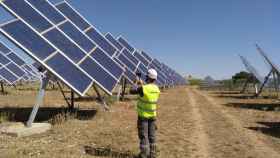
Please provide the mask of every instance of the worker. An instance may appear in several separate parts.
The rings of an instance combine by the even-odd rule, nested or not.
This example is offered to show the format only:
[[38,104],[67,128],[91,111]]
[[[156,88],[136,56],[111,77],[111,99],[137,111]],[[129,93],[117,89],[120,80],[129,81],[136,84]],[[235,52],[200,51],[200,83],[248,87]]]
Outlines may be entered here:
[[146,77],[146,84],[139,87],[135,90],[130,90],[131,94],[137,94],[139,95],[137,104],[138,122],[137,120],[138,135],[140,142],[140,150],[139,157],[142,158],[155,158],[156,156],[156,120],[157,112],[156,114],[157,107],[157,103],[160,93],[160,91],[158,87],[155,83],[155,82],[157,78],[157,74],[156,70],[152,69],[149,69],[147,74]]

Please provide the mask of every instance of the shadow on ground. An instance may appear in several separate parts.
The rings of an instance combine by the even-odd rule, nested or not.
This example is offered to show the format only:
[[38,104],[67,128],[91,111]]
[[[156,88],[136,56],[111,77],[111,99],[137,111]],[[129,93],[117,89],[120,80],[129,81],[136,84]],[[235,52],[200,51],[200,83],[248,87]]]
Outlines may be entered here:
[[280,104],[278,103],[269,103],[271,104],[263,103],[228,103],[226,104],[225,105],[225,106],[230,107],[245,109],[251,109],[263,111],[280,111]]
[[222,94],[226,95],[229,94],[227,95],[234,94],[240,94],[240,91],[218,91],[216,92],[210,92],[211,94],[224,95]]
[[223,98],[227,98],[242,99],[256,99],[256,96],[253,94],[244,94],[242,95],[216,95],[215,97]]
[[259,124],[265,126],[263,127],[247,127],[248,129],[263,133],[264,134],[275,137],[276,138],[280,138],[280,122],[256,122]]
[[[70,112],[68,108],[50,107],[40,107],[35,120],[37,122],[42,122],[49,121],[54,118],[54,117],[59,115],[64,116],[72,115],[75,119],[83,120],[87,120],[91,119],[96,115],[97,111],[96,109],[74,109]],[[25,122],[27,121],[30,114],[32,110],[32,107],[20,108],[22,107],[2,107],[4,108],[0,108],[0,116],[5,117],[8,121]]]

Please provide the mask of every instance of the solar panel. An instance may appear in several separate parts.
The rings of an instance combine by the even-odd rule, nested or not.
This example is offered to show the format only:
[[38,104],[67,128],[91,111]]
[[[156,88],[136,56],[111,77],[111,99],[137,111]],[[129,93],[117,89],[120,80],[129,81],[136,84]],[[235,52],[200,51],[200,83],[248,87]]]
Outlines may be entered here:
[[114,57],[114,60],[120,64],[124,69],[125,70],[124,73],[124,77],[128,80],[130,84],[133,84],[136,79],[136,77],[135,73],[130,70],[130,69],[126,67],[127,66],[116,57]]
[[15,82],[19,80],[25,75],[25,71],[24,71],[17,65],[12,61],[4,55],[4,53],[0,51],[0,65],[1,63],[0,69],[2,69],[0,75],[4,80],[10,84],[14,84]]
[[139,64],[139,60],[134,56],[126,49],[123,49],[121,53],[123,54],[131,61],[136,65],[138,65]]
[[143,51],[141,51],[141,54],[150,62],[153,60],[148,54]]
[[117,49],[117,48],[112,45],[96,28],[92,25],[77,11],[69,4],[65,1],[63,1],[59,3],[54,6],[62,12],[60,13],[63,13],[65,17],[69,18],[75,25],[85,33],[86,33],[91,40],[92,40],[105,51],[108,55],[112,56],[116,53]]
[[[109,33],[106,34],[105,37],[80,14],[69,4],[65,0],[55,5],[64,15],[64,16],[68,18],[92,40],[105,51],[108,55],[113,56],[117,56],[117,58],[121,64],[125,65],[131,72],[135,73],[137,69],[141,69],[138,64],[139,60],[146,68],[153,60],[153,67],[158,68],[156,69],[164,72],[160,72],[159,79],[162,84],[167,83],[169,75],[167,75],[168,72],[162,70],[162,66],[160,62],[152,59],[149,55],[142,51],[141,53],[136,52],[134,47],[129,44],[127,40],[120,36],[117,40]],[[82,48],[89,50],[91,48],[87,42],[82,43],[86,45]],[[177,79],[178,77],[178,81],[181,76],[173,74],[173,80]],[[65,34],[67,31],[65,30],[71,30],[71,26],[64,26],[69,29],[64,30]],[[75,36],[78,40],[82,38],[78,38],[78,33],[74,36],[70,38],[74,39]],[[118,52],[123,50],[124,46],[129,51],[123,52]],[[69,33],[68,36],[72,36]],[[35,1],[37,0],[32,0]]]
[[257,78],[259,82],[264,83],[264,78],[262,77],[261,76],[257,71],[249,62],[245,57],[241,56],[240,57],[244,65],[247,70],[248,71],[252,74]]
[[146,59],[144,59],[146,58],[142,56],[144,55],[142,55],[137,51],[136,51],[132,54],[140,61],[147,67],[148,67],[149,63],[150,62]]
[[[14,71],[18,71],[17,76],[24,76],[24,80],[28,80],[28,78],[36,79],[34,78],[36,78],[38,74],[37,74],[33,72],[30,73],[30,71],[33,70],[29,67],[31,70],[26,69],[24,68],[29,66],[28,65],[28,64],[16,54],[6,45],[2,42],[0,40],[0,45],[4,46],[6,51],[5,52],[5,53],[1,51],[0,50],[0,54],[4,55],[7,58],[11,61],[13,61],[17,67],[20,67],[21,70],[17,70],[19,69],[17,68],[14,68]],[[26,74],[21,74],[24,72]]]
[[0,44],[0,51],[4,53],[9,53],[10,51],[6,46],[1,43]]
[[278,74],[279,73],[280,75],[280,70],[278,66],[272,62],[263,50],[257,45],[256,44],[257,49],[261,55],[262,55],[266,62],[270,65],[272,69],[276,70]]
[[137,68],[135,64],[130,60],[122,53],[121,52],[117,58],[124,64],[133,72],[135,73],[136,69]]
[[[48,62],[44,61],[47,57],[56,52],[55,48],[50,45],[47,41],[42,38],[26,24],[19,20],[15,20],[1,26],[0,31],[6,35],[10,39],[24,50],[34,59],[46,68],[55,75],[67,85],[72,88],[76,92],[81,95],[84,95],[87,90],[92,84],[92,80],[73,63],[69,61],[65,56],[59,58],[62,60],[57,60],[56,66],[52,61],[56,59],[59,53],[56,53],[56,56],[49,58]],[[65,73],[63,73],[66,69],[72,73],[65,79]],[[81,85],[77,85],[76,81],[80,81]],[[31,40],[33,42],[27,42]],[[49,63],[53,63],[50,66]],[[68,65],[62,65],[66,63]],[[28,36],[25,35],[28,34]]]
[[119,43],[120,43],[130,51],[131,53],[134,52],[135,49],[127,42],[128,41],[123,38],[124,37],[119,37],[118,39]]
[[119,52],[120,51],[124,48],[113,36],[109,33],[108,32],[105,36],[114,46],[118,48]]
[[[119,80],[124,70],[106,54],[101,49],[97,49],[95,43],[84,33],[77,28],[69,19],[73,20],[73,16],[66,14],[70,17],[65,17],[53,6],[48,1],[42,0],[29,0],[24,2],[12,1],[3,1],[1,4],[22,21],[16,20],[2,26],[2,32],[19,45],[29,51],[29,54],[43,65],[52,70],[52,72],[59,76],[61,80],[66,79],[67,84],[77,92],[78,94],[83,95],[92,83],[88,79],[88,77],[95,82],[106,92],[110,94],[116,84]],[[82,79],[78,78],[73,80],[67,76],[71,73],[61,71],[61,70],[69,67],[53,67],[58,64],[54,62],[63,63],[68,65],[72,72],[79,73],[83,76],[88,76],[82,78],[86,80],[85,85],[79,85],[74,81]],[[23,39],[23,32],[30,33],[30,37]],[[40,25],[33,21],[27,21],[30,19],[37,18]],[[15,27],[20,28],[20,31],[11,31]],[[27,43],[27,41],[36,41],[36,44],[31,43]],[[41,51],[37,50],[39,44],[41,49]],[[28,13],[23,12],[28,8]],[[105,83],[104,78],[109,78]],[[100,55],[105,55],[101,59]],[[52,13],[48,14],[50,10]]]
[[5,67],[1,67],[0,70],[0,75],[7,83],[12,84],[13,84],[17,81],[18,81],[19,78],[11,72]]

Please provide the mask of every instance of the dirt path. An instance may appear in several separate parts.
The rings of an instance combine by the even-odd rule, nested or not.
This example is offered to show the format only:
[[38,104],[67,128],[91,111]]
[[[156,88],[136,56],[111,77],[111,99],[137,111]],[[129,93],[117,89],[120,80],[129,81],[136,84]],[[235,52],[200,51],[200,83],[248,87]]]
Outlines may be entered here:
[[187,89],[186,92],[186,93],[188,97],[190,104],[189,106],[192,112],[192,118],[189,118],[193,121],[194,125],[194,130],[192,136],[190,137],[190,141],[194,144],[193,148],[197,150],[193,150],[191,157],[195,158],[199,158],[200,157],[205,158],[210,157],[208,149],[209,144],[207,135],[204,128],[203,123],[202,115],[201,115],[199,107],[198,107],[196,98],[194,97],[194,93],[190,93]]
[[241,122],[236,118],[228,113],[227,110],[212,98],[208,96],[208,95],[197,90],[191,89],[189,92],[194,94],[194,98],[198,100],[197,104],[200,108],[201,114],[203,117],[203,126],[208,136],[209,140],[209,145],[211,157],[224,158],[222,157],[235,158],[243,157],[246,158],[263,158],[267,157],[272,158],[276,158],[280,157],[279,153],[274,150],[267,145],[259,138],[252,132],[244,128]]

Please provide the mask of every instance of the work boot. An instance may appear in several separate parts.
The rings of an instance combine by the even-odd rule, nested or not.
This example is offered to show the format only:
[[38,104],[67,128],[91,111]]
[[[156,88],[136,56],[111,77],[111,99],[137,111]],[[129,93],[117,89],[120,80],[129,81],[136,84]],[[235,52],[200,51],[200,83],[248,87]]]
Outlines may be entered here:
[[149,158],[156,158],[157,156],[157,151],[156,144],[151,144],[150,147],[150,154]]
[[140,150],[140,154],[139,152],[138,158],[148,158],[148,152],[147,148],[143,148],[141,149]]

